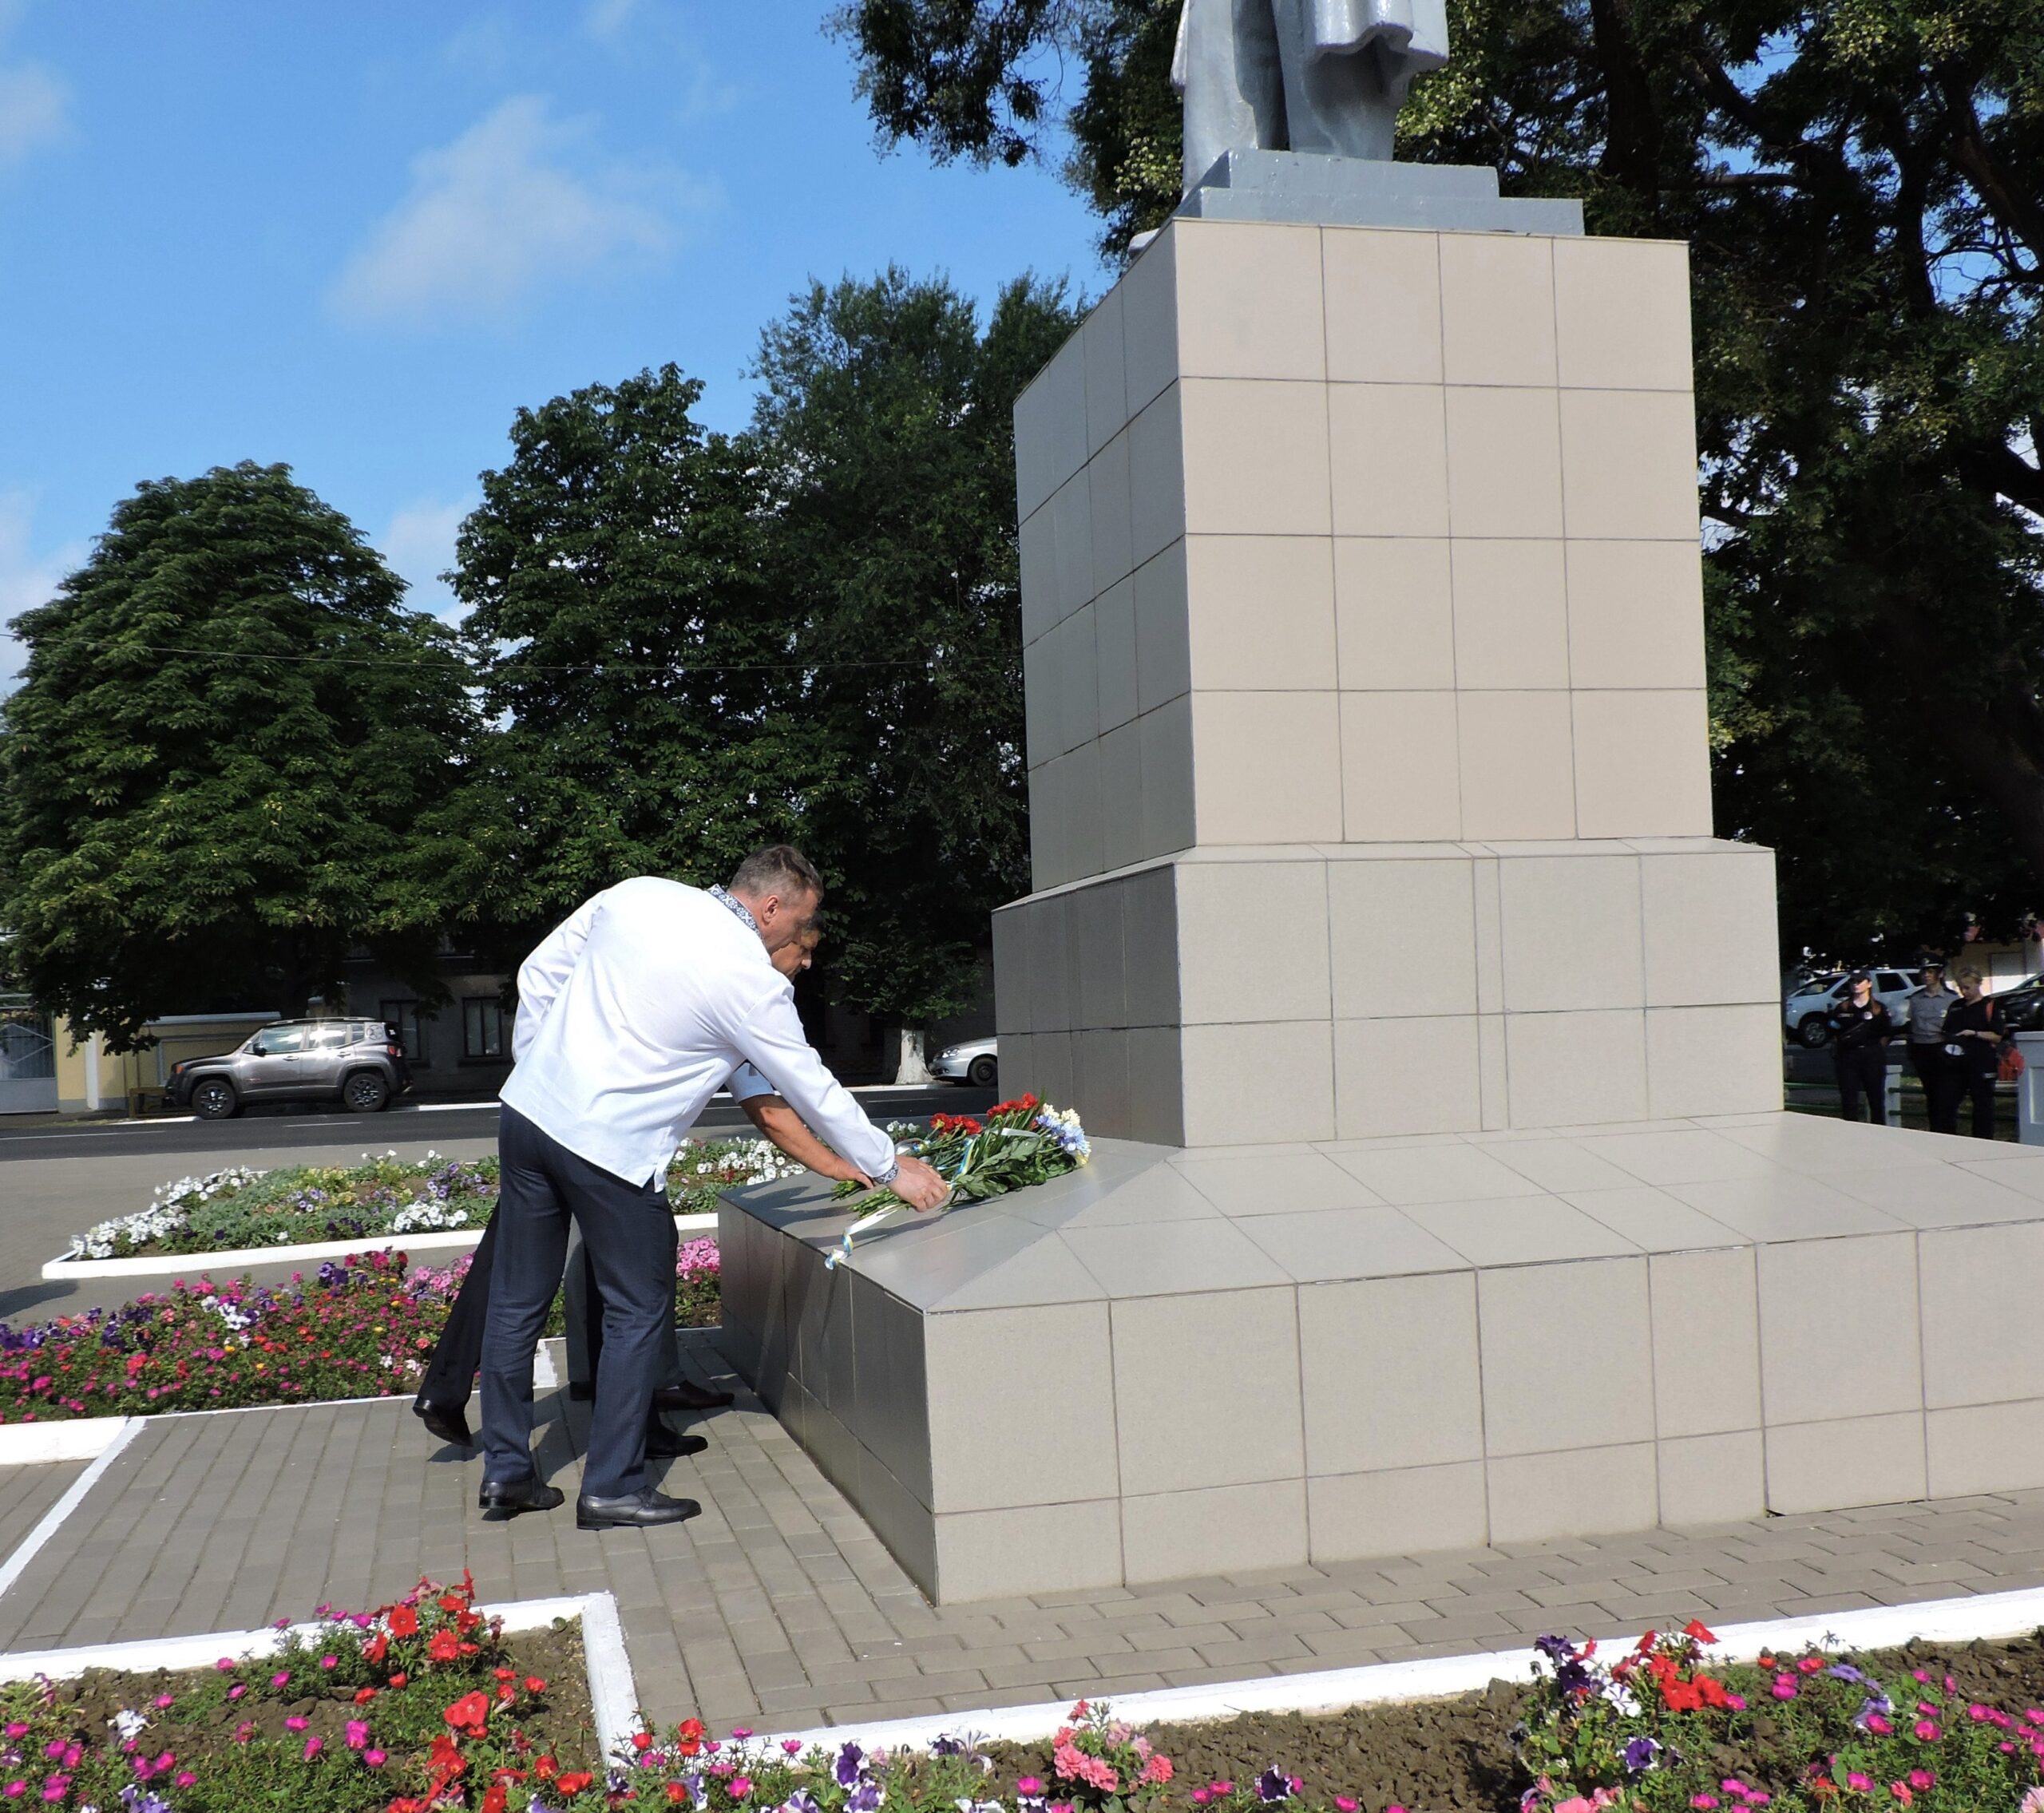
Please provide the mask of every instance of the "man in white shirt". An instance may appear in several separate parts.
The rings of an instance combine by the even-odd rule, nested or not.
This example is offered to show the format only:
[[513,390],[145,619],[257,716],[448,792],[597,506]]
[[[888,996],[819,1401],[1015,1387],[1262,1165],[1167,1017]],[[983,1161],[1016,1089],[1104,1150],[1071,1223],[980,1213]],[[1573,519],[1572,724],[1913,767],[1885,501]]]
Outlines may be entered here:
[[821,905],[821,878],[798,850],[782,845],[754,852],[724,889],[702,891],[656,877],[634,877],[591,898],[533,952],[520,970],[513,1071],[501,1089],[497,1244],[481,1362],[484,1471],[478,1504],[498,1516],[557,1506],[564,1494],[538,1480],[530,1455],[533,1356],[548,1308],[561,1281],[570,1217],[581,1231],[605,1305],[603,1347],[577,1515],[580,1527],[644,1526],[683,1520],[700,1506],[653,1490],[645,1479],[646,1419],[667,1341],[677,1237],[663,1190],[666,1168],[682,1134],[739,1063],[751,1063],[771,1078],[803,1120],[846,1162],[920,1209],[941,1205],[948,1189],[930,1166],[901,1154],[823,1067],[802,1032],[790,982],[775,968],[771,954],[805,936]]

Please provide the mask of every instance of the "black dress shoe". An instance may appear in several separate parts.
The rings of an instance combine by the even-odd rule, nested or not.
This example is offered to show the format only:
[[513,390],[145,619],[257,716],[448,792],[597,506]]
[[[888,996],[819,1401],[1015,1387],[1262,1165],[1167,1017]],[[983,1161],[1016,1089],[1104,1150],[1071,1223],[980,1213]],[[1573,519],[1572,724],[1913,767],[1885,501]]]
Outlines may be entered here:
[[654,1410],[662,1412],[689,1410],[707,1410],[730,1406],[734,1401],[733,1392],[706,1388],[686,1380],[675,1384],[656,1389],[652,1399]]
[[663,1423],[656,1423],[648,1427],[645,1452],[648,1459],[669,1459],[683,1458],[703,1452],[709,1445],[705,1437],[691,1435],[678,1435]]
[[529,1511],[551,1510],[564,1502],[564,1494],[561,1489],[542,1483],[536,1477],[529,1476],[519,1480],[482,1482],[478,1490],[478,1506],[485,1514],[501,1519]]
[[461,1407],[444,1405],[422,1398],[414,1401],[413,1409],[430,1433],[448,1443],[466,1447],[475,1445]]
[[694,1499],[671,1498],[649,1486],[634,1494],[608,1498],[581,1494],[576,1501],[576,1522],[581,1530],[598,1530],[613,1527],[648,1527],[681,1522],[699,1514],[701,1506]]

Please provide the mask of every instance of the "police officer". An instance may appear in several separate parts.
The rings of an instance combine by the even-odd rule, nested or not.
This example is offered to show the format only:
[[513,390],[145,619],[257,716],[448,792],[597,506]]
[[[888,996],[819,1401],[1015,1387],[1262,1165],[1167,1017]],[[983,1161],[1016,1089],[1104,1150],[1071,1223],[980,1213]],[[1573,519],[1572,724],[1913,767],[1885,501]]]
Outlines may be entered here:
[[1923,961],[1924,983],[1906,1002],[1907,1056],[1924,1092],[1928,1123],[1932,1130],[1955,1132],[1959,1098],[1963,1086],[1954,1062],[1946,1051],[1943,1031],[1946,1015],[1959,1001],[1959,995],[1946,982],[1943,961],[1933,956]]
[[1838,1002],[1828,1014],[1843,1118],[1860,1120],[1860,1104],[1862,1095],[1867,1099],[1868,1118],[1875,1125],[1885,1125],[1886,1046],[1894,1027],[1885,1006],[1872,996],[1871,975],[1863,971],[1852,975]]

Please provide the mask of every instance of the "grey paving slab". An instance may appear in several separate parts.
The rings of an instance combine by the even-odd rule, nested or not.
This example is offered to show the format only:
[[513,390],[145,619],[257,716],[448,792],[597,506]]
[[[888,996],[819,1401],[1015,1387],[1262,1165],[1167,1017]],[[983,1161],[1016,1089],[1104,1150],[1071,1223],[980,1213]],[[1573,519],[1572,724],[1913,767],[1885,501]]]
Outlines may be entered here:
[[0,1559],[10,1554],[85,1471],[85,1463],[56,1463],[0,1468]]
[[[1547,1629],[1609,1636],[1675,1616],[1799,1614],[2044,1583],[2044,1491],[1422,1556],[1400,1556],[951,1607],[930,1607],[846,1504],[757,1403],[742,1393],[736,1407],[700,1421],[710,1451],[669,1469],[665,1484],[704,1502],[701,1519],[655,1532],[579,1533],[568,1513],[485,1524],[472,1508],[479,1466],[432,1442],[399,1402],[154,1419],[0,1600],[0,1649],[252,1627],[328,1602],[350,1609],[395,1597],[419,1577],[472,1570],[486,1595],[525,1597],[605,1588],[616,1595],[647,1712],[783,1728],[1299,1672],[1482,1648],[1515,1649]],[[9,1550],[78,1475],[76,1466],[0,1470],[0,1554]],[[542,1471],[572,1493],[578,1471],[584,1413],[557,1393],[541,1400],[536,1450]],[[696,1334],[686,1344],[699,1377],[727,1376],[711,1337]]]

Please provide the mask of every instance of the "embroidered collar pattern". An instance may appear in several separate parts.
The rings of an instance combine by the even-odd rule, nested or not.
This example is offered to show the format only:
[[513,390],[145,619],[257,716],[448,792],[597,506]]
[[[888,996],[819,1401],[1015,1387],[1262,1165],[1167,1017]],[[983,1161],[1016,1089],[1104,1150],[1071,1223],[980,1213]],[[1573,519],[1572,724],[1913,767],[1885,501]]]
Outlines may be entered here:
[[750,929],[757,933],[759,928],[755,916],[743,903],[720,885],[713,885],[708,891],[711,896],[729,910]]

